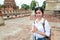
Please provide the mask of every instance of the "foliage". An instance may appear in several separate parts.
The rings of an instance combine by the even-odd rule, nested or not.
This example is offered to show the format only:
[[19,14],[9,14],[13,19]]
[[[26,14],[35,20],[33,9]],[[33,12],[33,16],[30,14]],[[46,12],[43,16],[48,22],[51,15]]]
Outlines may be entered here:
[[34,10],[37,4],[38,3],[34,0],[32,0],[31,4],[30,5],[30,9]]
[[0,4],[0,11],[4,6]]
[[42,7],[45,11],[46,5],[46,1],[44,1]]
[[22,8],[26,10],[29,9],[29,5],[25,4],[22,4],[21,7]]

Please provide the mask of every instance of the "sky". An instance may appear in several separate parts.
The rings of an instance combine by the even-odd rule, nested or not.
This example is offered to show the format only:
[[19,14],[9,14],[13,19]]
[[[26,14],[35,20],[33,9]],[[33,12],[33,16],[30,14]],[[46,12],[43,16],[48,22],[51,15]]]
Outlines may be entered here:
[[[17,7],[18,5],[20,9],[21,7],[21,5],[24,4],[30,5],[30,4],[32,0],[15,0]],[[46,1],[44,0],[34,0],[37,1],[39,4],[39,6],[42,6],[43,1]],[[4,2],[4,0],[0,0],[0,4],[3,4]]]

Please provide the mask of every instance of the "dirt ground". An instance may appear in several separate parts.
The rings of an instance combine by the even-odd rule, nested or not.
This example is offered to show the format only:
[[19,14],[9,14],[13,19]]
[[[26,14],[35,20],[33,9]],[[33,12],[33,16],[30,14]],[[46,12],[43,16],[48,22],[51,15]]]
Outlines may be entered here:
[[[21,29],[22,28],[21,32],[17,34],[20,35],[16,37],[18,37],[17,40],[32,40],[33,39],[33,35],[31,31],[31,25],[26,25],[22,24],[21,27],[22,25]],[[60,40],[60,27],[53,27],[55,26],[51,27],[51,40]],[[25,26],[22,26],[23,25]]]

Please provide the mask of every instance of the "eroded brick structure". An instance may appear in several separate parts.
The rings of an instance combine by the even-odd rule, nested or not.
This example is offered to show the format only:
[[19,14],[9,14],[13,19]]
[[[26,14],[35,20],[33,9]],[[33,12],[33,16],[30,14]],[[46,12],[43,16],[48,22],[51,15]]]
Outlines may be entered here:
[[4,10],[7,11],[11,11],[16,9],[16,5],[15,0],[4,0]]
[[60,0],[46,0],[47,4],[46,6],[46,10],[60,10]]

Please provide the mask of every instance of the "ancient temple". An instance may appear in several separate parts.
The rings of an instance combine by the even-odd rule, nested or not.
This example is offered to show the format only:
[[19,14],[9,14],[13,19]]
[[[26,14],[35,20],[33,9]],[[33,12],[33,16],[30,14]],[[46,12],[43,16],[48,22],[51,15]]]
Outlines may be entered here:
[[16,5],[15,0],[4,0],[4,10],[7,11],[15,10],[16,9]]
[[60,10],[60,0],[46,0],[46,4],[47,2],[46,6],[46,10]]
[[51,14],[52,14],[56,17],[60,18],[60,0],[46,0],[46,11],[44,12]]
[[46,0],[47,4],[46,6],[46,10],[60,10],[60,0]]

